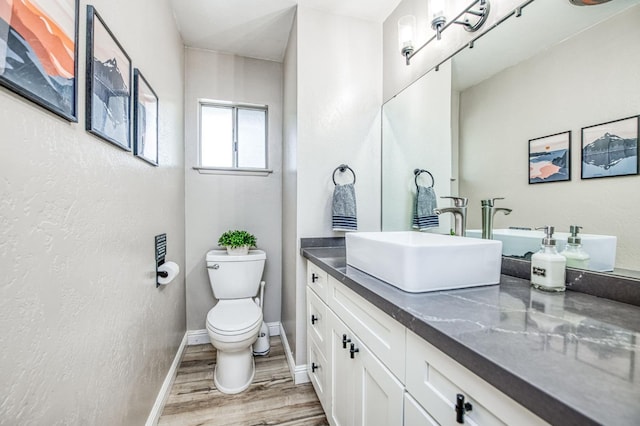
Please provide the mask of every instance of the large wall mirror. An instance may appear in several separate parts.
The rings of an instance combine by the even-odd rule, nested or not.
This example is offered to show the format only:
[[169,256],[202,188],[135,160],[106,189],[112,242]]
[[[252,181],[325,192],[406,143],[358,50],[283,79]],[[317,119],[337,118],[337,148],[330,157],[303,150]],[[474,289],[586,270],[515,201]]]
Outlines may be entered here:
[[[432,171],[437,196],[457,195],[469,198],[467,229],[479,229],[481,225],[480,199],[505,197],[496,204],[514,210],[509,216],[496,215],[494,228],[531,228],[552,225],[559,231],[568,231],[571,225],[583,226],[583,233],[618,237],[614,274],[639,276],[640,264],[640,175],[581,179],[582,128],[640,115],[640,3],[636,0],[615,0],[596,6],[578,7],[565,0],[534,0],[525,6],[520,17],[512,16],[477,40],[472,49],[465,49],[403,90],[383,105],[382,190],[382,230],[411,229],[411,215],[415,190],[413,169],[422,168]],[[570,131],[570,181],[529,184],[529,140]],[[442,222],[436,232],[447,232],[450,222]],[[441,207],[451,205],[445,200],[438,200]]]

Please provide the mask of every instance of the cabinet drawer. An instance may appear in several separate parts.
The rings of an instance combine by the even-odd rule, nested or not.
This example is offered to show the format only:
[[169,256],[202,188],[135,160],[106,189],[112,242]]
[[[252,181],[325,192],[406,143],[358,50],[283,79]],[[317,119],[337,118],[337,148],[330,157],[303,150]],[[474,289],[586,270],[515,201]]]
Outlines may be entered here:
[[319,296],[321,300],[326,302],[328,293],[327,283],[328,275],[327,273],[317,266],[309,261],[307,261],[307,285]]
[[331,401],[330,394],[329,396],[330,389],[328,385],[328,379],[330,372],[330,367],[327,361],[327,359],[313,339],[312,339],[307,342],[308,352],[308,358],[307,370],[310,380],[323,407],[326,412],[328,410],[327,403]]
[[405,376],[405,327],[342,284],[333,278],[329,277],[329,288],[328,305],[358,337],[382,362],[396,377],[403,381]]
[[306,319],[307,325],[307,333],[308,337],[314,340],[324,356],[327,357],[327,338],[328,326],[327,307],[325,303],[321,301],[314,291],[307,286],[307,315]]
[[456,394],[463,394],[465,401],[472,404],[472,410],[464,414],[464,423],[471,425],[514,425],[518,424],[535,425],[546,425],[544,421],[468,370],[411,331],[407,331],[406,389],[440,425],[458,425],[455,412]]

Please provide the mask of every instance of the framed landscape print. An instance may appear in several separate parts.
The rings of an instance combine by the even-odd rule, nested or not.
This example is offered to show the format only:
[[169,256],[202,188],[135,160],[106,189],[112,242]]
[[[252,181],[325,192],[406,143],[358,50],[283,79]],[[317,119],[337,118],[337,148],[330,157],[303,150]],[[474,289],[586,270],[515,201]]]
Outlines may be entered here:
[[71,122],[77,122],[77,45],[78,23],[78,0],[16,0],[12,1],[0,0],[0,84],[23,97]]
[[158,166],[158,97],[137,67],[134,71],[134,155],[156,166]]
[[630,175],[638,175],[638,152],[639,116],[635,116],[610,122],[582,128],[582,169],[581,178],[586,179]]
[[529,184],[563,181],[569,181],[571,178],[571,155],[571,132],[567,131],[561,133],[529,140]]
[[86,129],[91,133],[127,151],[131,151],[131,85],[132,67],[131,60],[95,9],[90,4],[87,8],[87,58]]

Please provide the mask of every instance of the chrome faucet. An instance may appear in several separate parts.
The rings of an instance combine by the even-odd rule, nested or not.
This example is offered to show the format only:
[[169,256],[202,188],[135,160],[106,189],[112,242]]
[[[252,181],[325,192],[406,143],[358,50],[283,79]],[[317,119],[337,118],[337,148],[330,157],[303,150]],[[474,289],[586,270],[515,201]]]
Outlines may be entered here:
[[495,200],[502,200],[505,198],[495,198],[489,199],[481,200],[482,212],[482,239],[493,239],[493,222],[494,216],[496,212],[501,211],[506,215],[510,214],[513,210],[506,208],[498,208],[494,207]]
[[445,213],[452,213],[454,216],[454,229],[455,235],[460,236],[464,236],[466,231],[466,214],[468,199],[464,197],[444,196],[443,199],[452,199],[455,207],[440,208],[442,209],[435,209],[434,212],[438,215]]

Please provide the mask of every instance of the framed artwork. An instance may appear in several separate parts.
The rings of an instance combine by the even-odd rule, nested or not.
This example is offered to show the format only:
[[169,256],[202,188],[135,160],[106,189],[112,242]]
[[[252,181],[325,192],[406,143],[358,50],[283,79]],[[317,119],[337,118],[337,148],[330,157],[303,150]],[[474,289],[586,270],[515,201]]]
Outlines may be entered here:
[[137,67],[134,72],[134,155],[142,159],[155,166],[159,165],[158,164],[158,97]]
[[3,1],[0,7],[0,85],[5,87],[42,107],[71,122],[77,122],[77,52],[78,24],[78,0],[60,0],[56,1],[42,0]]
[[582,167],[581,178],[585,179],[631,175],[638,175],[638,138],[640,131],[640,115],[605,123],[582,128]]
[[87,71],[86,98],[86,130],[95,135],[127,151],[131,151],[131,87],[132,67],[131,60],[95,9],[90,4],[87,8],[87,48],[86,67]]
[[529,184],[564,181],[571,181],[571,131],[564,132],[529,140]]

